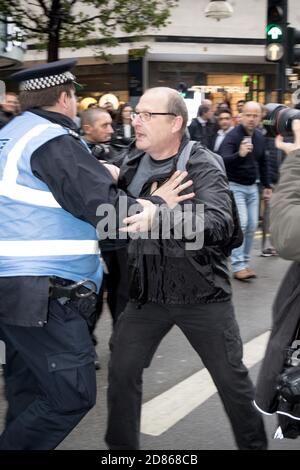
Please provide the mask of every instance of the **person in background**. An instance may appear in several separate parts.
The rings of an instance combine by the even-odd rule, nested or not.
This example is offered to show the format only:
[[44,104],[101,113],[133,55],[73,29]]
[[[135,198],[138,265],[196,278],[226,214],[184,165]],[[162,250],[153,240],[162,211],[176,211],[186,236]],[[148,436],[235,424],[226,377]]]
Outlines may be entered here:
[[[266,144],[265,150],[269,162],[271,187],[274,189],[279,179],[279,173],[281,164],[284,160],[285,156],[284,152],[280,149],[276,147],[274,137],[269,136],[265,136]],[[270,231],[270,201],[263,198],[262,203],[262,237],[261,252],[260,256],[264,257],[268,257],[277,256],[277,252],[273,245],[271,236]]]
[[223,157],[230,186],[235,198],[238,209],[241,225],[244,235],[244,242],[240,247],[233,250],[231,257],[231,262],[234,278],[241,281],[247,281],[252,278],[256,278],[256,273],[250,267],[250,254],[255,232],[258,224],[259,202],[259,198],[258,183],[261,182],[263,188],[263,198],[270,199],[272,193],[271,186],[268,157],[265,150],[265,138],[257,128],[261,119],[261,107],[259,103],[251,101],[243,105],[242,120],[241,124],[237,126],[226,135],[219,149],[219,154]]
[[246,101],[242,99],[240,100],[238,100],[236,104],[237,111],[238,113],[242,113],[244,105],[245,105]]
[[209,149],[212,149],[212,143],[214,134],[215,126],[214,122],[212,121],[213,113],[212,108],[204,104],[201,104],[198,109],[197,117],[192,119],[192,121],[188,128],[190,139],[196,141],[201,142],[201,144]]
[[19,102],[18,98],[16,94],[12,92],[7,92],[5,95],[5,100],[2,104],[1,102],[0,117],[0,129],[5,125],[19,113]]
[[212,150],[217,153],[225,137],[233,128],[233,123],[232,114],[230,110],[228,109],[221,108],[219,112],[216,117],[219,129],[215,135],[212,142]]
[[237,113],[234,117],[233,119],[234,125],[235,126],[241,123],[242,115],[242,113],[243,107],[246,102],[245,100],[241,99],[242,100],[238,100],[236,104]]
[[133,141],[135,136],[134,131],[134,127],[132,126],[131,113],[133,110],[129,103],[123,103],[119,108],[113,126],[114,130],[114,134],[112,138],[113,143],[125,147],[130,145]]
[[102,106],[102,108],[106,110],[110,115],[112,119],[113,123],[115,121],[117,113],[117,111],[114,107],[113,103],[109,101],[106,101]]

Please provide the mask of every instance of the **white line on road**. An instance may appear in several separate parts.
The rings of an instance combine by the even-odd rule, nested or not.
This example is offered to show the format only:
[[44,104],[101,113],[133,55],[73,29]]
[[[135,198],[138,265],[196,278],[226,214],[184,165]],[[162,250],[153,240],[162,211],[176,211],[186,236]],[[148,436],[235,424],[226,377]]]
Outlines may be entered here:
[[[216,388],[206,368],[194,374],[153,399],[143,404],[142,410],[141,431],[142,433],[154,436],[158,436],[166,431],[216,393]],[[263,358],[270,331],[267,331],[244,345],[244,363],[249,369]]]

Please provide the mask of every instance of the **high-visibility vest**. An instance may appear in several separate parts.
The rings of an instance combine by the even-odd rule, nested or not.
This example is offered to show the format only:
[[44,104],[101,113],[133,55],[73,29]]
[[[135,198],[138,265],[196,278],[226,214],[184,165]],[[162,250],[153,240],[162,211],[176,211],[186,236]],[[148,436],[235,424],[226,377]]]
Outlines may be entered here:
[[75,217],[70,213],[64,210],[54,198],[47,185],[32,173],[30,162],[32,154],[45,143],[59,136],[68,134],[68,130],[59,125],[52,123],[46,119],[30,112],[26,112],[11,121],[1,129],[0,134],[0,276],[57,276],[76,281],[87,279],[94,281],[99,289],[103,274],[99,256],[98,241],[95,228],[90,224]]

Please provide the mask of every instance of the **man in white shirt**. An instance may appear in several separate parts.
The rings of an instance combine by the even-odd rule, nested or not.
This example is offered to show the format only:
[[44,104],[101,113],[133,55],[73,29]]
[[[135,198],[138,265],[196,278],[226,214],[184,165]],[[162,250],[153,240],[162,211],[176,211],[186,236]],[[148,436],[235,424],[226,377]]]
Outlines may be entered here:
[[219,130],[217,132],[215,140],[213,147],[213,151],[217,153],[225,137],[225,135],[233,129],[233,120],[231,111],[228,109],[222,109],[218,115],[217,120],[219,126]]

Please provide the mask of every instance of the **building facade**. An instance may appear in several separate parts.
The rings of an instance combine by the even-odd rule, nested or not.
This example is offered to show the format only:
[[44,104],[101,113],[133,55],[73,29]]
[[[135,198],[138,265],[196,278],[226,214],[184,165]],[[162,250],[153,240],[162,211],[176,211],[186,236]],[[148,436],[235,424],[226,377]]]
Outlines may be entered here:
[[[96,56],[97,38],[92,38],[90,46],[75,50],[65,48],[60,51],[60,58],[75,57],[79,60],[76,73],[80,82],[86,86],[81,96],[93,96],[97,99],[106,93],[113,93],[122,101],[126,101],[132,96],[136,96],[149,86],[170,86],[177,89],[179,82],[184,82],[189,86],[206,86],[205,90],[215,103],[229,100],[235,112],[235,104],[238,99],[253,99],[261,102],[274,101],[276,94],[276,64],[265,62],[265,35],[267,0],[227,0],[233,5],[233,15],[229,18],[219,21],[205,17],[204,12],[209,0],[180,0],[178,6],[172,10],[169,25],[159,30],[150,29],[138,42],[132,37],[119,33],[120,45],[106,51],[112,56],[109,63]],[[289,0],[289,21],[292,26],[300,29],[300,11],[297,7],[300,0]],[[25,58],[25,66],[46,59],[45,53],[37,50],[34,45],[29,45]],[[136,52],[140,52],[138,59]]]
[[0,19],[0,70],[15,66],[22,64],[24,57],[25,48],[24,47],[23,38],[21,37],[19,28],[12,24],[8,25],[4,24]]

